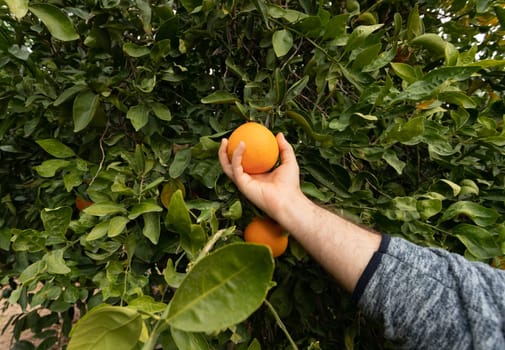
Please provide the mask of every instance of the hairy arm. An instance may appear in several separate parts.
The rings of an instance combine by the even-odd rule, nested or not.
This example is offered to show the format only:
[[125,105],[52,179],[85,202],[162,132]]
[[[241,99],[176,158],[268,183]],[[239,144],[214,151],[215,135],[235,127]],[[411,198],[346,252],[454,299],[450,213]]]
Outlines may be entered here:
[[281,165],[271,172],[265,174],[251,175],[244,172],[241,165],[242,157],[246,145],[241,143],[234,153],[231,162],[227,155],[227,140],[223,138],[219,153],[219,157],[223,170],[233,181],[244,195],[268,215],[284,227],[307,251],[316,260],[349,292],[353,292],[358,281],[381,241],[381,236],[373,232],[352,223],[316,205],[304,195],[300,188],[299,175],[299,169],[293,149],[281,133],[277,137],[281,158]]

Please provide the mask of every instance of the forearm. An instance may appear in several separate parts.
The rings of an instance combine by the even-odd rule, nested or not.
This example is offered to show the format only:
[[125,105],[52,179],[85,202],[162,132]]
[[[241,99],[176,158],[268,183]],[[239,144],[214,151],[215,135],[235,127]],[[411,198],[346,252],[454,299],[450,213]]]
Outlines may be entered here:
[[307,198],[300,192],[285,200],[283,207],[276,211],[277,215],[276,219],[305,249],[317,261],[348,291],[352,292],[374,253],[378,249],[381,239],[380,235],[350,222],[333,213],[318,206]]

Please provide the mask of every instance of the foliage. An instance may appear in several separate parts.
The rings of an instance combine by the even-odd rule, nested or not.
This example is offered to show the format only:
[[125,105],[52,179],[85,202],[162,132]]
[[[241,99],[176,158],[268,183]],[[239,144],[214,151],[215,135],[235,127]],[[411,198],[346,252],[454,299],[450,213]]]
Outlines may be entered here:
[[[16,341],[27,328],[42,339],[41,350],[70,341],[69,349],[106,348],[107,341],[123,341],[125,348],[191,348],[282,349],[295,343],[301,348],[384,348],[379,327],[362,318],[346,296],[292,239],[289,251],[274,263],[266,248],[242,243],[242,228],[257,212],[223,175],[216,157],[219,139],[245,120],[260,121],[275,132],[283,131],[295,147],[300,164],[304,190],[311,198],[347,217],[391,235],[399,235],[422,245],[440,247],[465,255],[469,259],[499,264],[505,251],[504,198],[505,161],[503,120],[505,1],[426,0],[414,3],[393,1],[220,1],[72,0],[39,2],[3,0],[0,4],[0,199],[0,272],[9,302],[20,304],[25,312],[14,320]],[[103,326],[104,343],[89,345],[89,331],[98,334]],[[77,196],[94,203],[81,211],[75,206]],[[84,315],[72,330],[74,312]],[[62,333],[51,330],[57,324]]]

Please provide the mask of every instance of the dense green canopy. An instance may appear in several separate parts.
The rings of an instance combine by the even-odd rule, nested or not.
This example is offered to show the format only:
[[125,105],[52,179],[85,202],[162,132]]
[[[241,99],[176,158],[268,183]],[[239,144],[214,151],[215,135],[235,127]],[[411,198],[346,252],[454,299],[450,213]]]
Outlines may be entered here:
[[[504,199],[505,173],[504,87],[505,1],[477,0],[378,1],[94,0],[28,1],[0,0],[0,278],[11,303],[51,310],[48,317],[29,312],[14,320],[16,340],[29,328],[43,339],[42,349],[67,342],[75,311],[92,311],[73,330],[73,349],[106,348],[106,341],[120,340],[131,346],[162,344],[164,348],[199,349],[283,349],[294,342],[301,348],[384,348],[380,327],[363,318],[330,277],[291,239],[289,251],[275,261],[274,271],[266,250],[255,252],[241,242],[243,228],[258,210],[239,194],[222,172],[216,154],[220,139],[246,120],[260,121],[275,132],[282,131],[295,147],[301,170],[303,190],[318,203],[371,228],[424,245],[441,247],[500,267],[505,249]],[[80,335],[98,331],[93,325],[116,330],[103,344],[91,343]],[[254,286],[239,296],[228,287],[235,283]],[[201,295],[200,307],[189,303],[187,296]],[[195,316],[215,314],[203,324]],[[244,307],[221,308],[242,301]],[[46,330],[57,323],[62,332]],[[232,279],[234,269],[245,272]]]

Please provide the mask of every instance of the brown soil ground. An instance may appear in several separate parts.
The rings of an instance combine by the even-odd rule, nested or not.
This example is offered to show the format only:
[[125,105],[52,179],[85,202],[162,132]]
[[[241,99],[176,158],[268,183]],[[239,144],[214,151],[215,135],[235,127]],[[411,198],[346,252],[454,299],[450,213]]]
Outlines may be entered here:
[[[12,305],[8,304],[8,300],[4,298],[0,298],[0,350],[6,350],[10,349],[14,345],[13,332],[14,327],[12,324],[13,317],[17,316],[22,314],[22,308],[18,305]],[[33,334],[27,330],[26,330],[21,333],[20,340],[27,340],[31,342],[36,346],[40,344],[40,340],[35,338]],[[56,346],[52,348],[55,350],[61,348],[61,346]],[[0,296],[2,291],[4,289],[0,289]],[[42,315],[42,311],[40,314]]]

